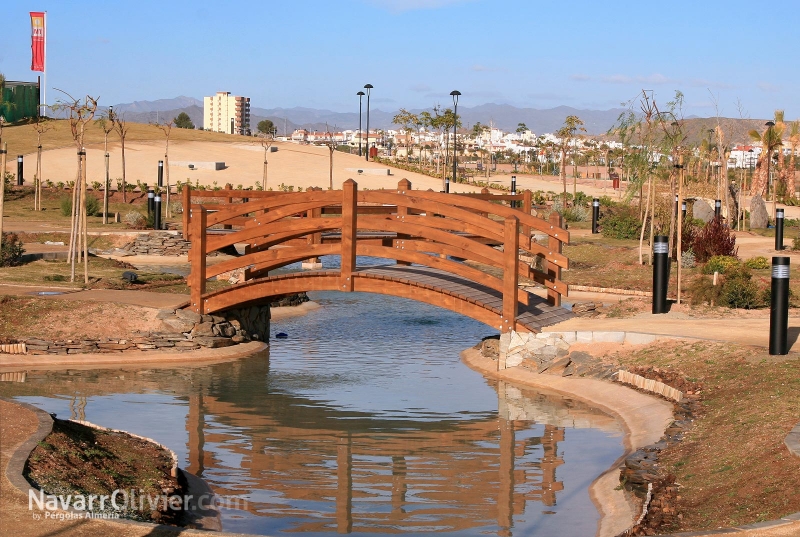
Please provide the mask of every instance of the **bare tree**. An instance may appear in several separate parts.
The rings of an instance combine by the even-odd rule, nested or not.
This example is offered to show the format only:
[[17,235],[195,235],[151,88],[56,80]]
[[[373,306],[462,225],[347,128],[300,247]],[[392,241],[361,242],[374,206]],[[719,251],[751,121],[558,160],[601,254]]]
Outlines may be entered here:
[[114,115],[113,121],[114,127],[120,139],[121,145],[122,180],[122,187],[123,203],[127,202],[126,172],[125,149],[125,140],[129,130],[128,124],[123,115]]
[[105,115],[100,118],[97,123],[104,132],[104,154],[105,168],[103,210],[103,225],[108,224],[109,197],[110,181],[109,172],[110,158],[108,150],[108,136],[115,128],[113,108],[109,107]]
[[274,142],[274,131],[272,132],[260,132],[258,136],[260,145],[261,145],[264,151],[263,169],[262,178],[262,188],[267,191],[268,169],[268,163],[267,156],[270,149]]
[[338,145],[333,135],[326,124],[326,135],[323,143],[329,150],[329,190],[333,190],[333,155],[335,150]]
[[171,130],[175,125],[174,120],[170,120],[162,123],[157,123],[156,126],[164,133],[165,137],[164,174],[165,172],[166,192],[166,204],[167,208],[166,213],[167,218],[171,218],[172,216],[170,208],[170,192],[171,190],[169,176],[169,158],[168,154],[169,150],[169,145]]
[[37,134],[37,154],[36,173],[34,179],[34,187],[35,191],[34,202],[34,211],[41,211],[41,195],[42,173],[42,151],[41,138],[44,133],[50,130],[52,126],[46,117],[37,116],[36,121],[31,125]]
[[72,136],[78,151],[78,179],[73,190],[72,219],[68,260],[71,265],[71,281],[74,282],[76,261],[82,256],[84,263],[84,283],[88,285],[88,242],[86,210],[86,156],[84,147],[85,127],[93,118],[97,109],[98,98],[94,98],[87,95],[83,100],[76,99],[62,90],[57,90],[64,94],[67,99],[63,101],[58,101],[53,109],[67,111],[69,115],[68,119]]

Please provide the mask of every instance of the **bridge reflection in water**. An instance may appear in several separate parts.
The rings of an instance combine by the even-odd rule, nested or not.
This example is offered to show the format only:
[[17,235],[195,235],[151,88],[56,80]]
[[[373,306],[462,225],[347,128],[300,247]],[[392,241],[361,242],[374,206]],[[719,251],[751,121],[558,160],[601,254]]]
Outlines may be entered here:
[[221,510],[223,530],[266,534],[397,533],[414,534],[448,532],[452,535],[496,534],[581,536],[593,534],[598,517],[587,492],[589,484],[622,454],[621,430],[611,417],[562,396],[525,390],[505,383],[488,381],[459,362],[456,351],[487,332],[479,323],[397,299],[368,295],[334,293],[336,302],[323,302],[323,308],[302,318],[282,321],[281,328],[296,337],[272,342],[271,351],[232,362],[195,368],[46,371],[29,371],[22,382],[0,382],[0,394],[19,398],[65,417],[71,416],[153,437],[176,451],[184,468],[205,478],[222,498],[246,500]]

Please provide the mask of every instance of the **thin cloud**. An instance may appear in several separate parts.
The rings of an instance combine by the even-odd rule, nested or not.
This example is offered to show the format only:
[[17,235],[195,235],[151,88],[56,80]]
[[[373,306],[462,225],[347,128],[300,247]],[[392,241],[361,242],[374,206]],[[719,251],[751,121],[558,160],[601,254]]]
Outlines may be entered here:
[[543,92],[541,93],[531,93],[526,95],[527,98],[534,99],[554,101],[570,101],[575,99],[564,95],[551,92]]
[[589,75],[581,74],[572,74],[574,75],[570,75],[570,79],[576,81],[582,82],[591,80],[591,78]]
[[641,75],[633,77],[626,75],[618,74],[602,77],[600,81],[611,84],[621,84],[642,83],[654,85],[659,85],[663,84],[676,83],[677,81],[669,78],[659,73],[655,73],[647,76],[641,76]]
[[707,79],[692,79],[689,84],[694,87],[710,88],[724,90],[737,88],[734,85],[722,82],[706,80]]
[[499,72],[507,70],[501,67],[497,67],[487,66],[480,64],[474,64],[470,69],[475,72]]
[[421,10],[429,10],[443,8],[475,1],[476,0],[365,0],[370,4],[377,7],[385,9],[393,13],[397,13]]
[[433,91],[431,87],[425,84],[415,84],[411,86],[410,85],[409,90],[415,92],[428,92]]
[[761,81],[757,85],[757,86],[761,91],[771,93],[777,92],[781,89],[779,87],[770,83]]

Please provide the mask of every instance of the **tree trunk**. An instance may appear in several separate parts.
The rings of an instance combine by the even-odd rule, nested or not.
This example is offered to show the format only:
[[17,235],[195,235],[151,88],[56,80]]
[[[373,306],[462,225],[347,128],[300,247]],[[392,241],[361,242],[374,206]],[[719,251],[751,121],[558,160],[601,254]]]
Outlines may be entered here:
[[121,139],[121,151],[122,173],[122,177],[123,203],[127,203],[126,173],[125,152],[125,139],[124,135]]
[[[650,189],[648,189],[648,195],[645,206],[645,210],[642,219],[642,226],[640,231],[639,250],[639,265],[645,264],[643,262],[643,242],[645,230],[646,223],[649,211],[650,203]],[[641,201],[641,194],[640,199]]]

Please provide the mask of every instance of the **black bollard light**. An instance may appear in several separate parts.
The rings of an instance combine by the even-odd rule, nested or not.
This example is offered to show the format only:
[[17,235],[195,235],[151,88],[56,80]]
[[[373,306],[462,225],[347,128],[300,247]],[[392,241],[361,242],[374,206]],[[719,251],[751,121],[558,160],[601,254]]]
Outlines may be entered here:
[[[511,195],[515,196],[517,192],[516,191],[516,176],[511,176]],[[517,207],[516,206],[516,200],[512,200],[510,206],[513,208]]]
[[770,319],[769,355],[788,355],[788,322],[789,288],[790,257],[772,257],[772,264]]
[[687,206],[687,204],[684,200],[681,205],[682,217],[682,218],[685,223],[686,218]]
[[715,200],[715,218],[720,218],[721,214],[721,200]]
[[153,199],[154,199],[153,206],[154,204],[154,216],[153,220],[154,224],[153,229],[157,230],[161,230],[161,199],[160,195],[156,195]]
[[783,243],[784,231],[784,209],[776,209],[775,232],[775,250],[779,251],[784,249]]
[[147,198],[147,202],[148,218],[152,217],[154,208],[154,196],[155,196],[154,192],[152,188],[148,188]]
[[445,193],[449,193],[450,187],[450,180],[448,175],[445,179]]
[[655,236],[653,246],[654,259],[653,264],[653,289],[652,314],[668,313],[667,293],[669,278],[670,261],[669,256],[669,238],[666,236]]
[[17,186],[21,186],[24,184],[23,169],[23,155],[18,155],[17,162]]
[[678,212],[679,202],[679,197],[676,193],[675,197],[674,208],[674,213],[677,217]]
[[592,234],[596,234],[599,233],[598,226],[600,211],[600,202],[598,198],[594,198],[592,204]]
[[159,160],[158,163],[157,185],[160,188],[164,187],[163,186],[163,164],[164,164],[162,160]]

